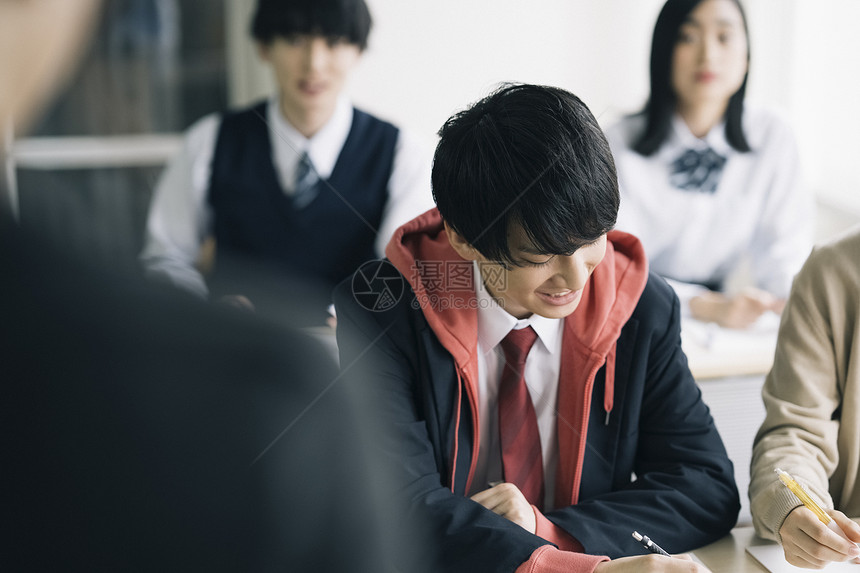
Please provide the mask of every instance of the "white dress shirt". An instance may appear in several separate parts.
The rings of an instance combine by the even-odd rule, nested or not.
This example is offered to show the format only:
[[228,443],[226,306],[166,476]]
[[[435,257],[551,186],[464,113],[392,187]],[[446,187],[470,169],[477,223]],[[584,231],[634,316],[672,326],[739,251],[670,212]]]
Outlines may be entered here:
[[[211,166],[221,120],[221,114],[212,114],[201,119],[188,130],[182,151],[171,161],[162,175],[155,191],[148,216],[144,249],[141,255],[141,261],[148,274],[166,278],[178,286],[205,298],[208,292],[204,279],[195,267],[202,242],[211,234],[213,219],[211,208],[206,199],[211,175]],[[326,179],[331,175],[352,125],[353,107],[345,97],[339,98],[332,118],[311,138],[304,137],[281,114],[277,96],[268,101],[266,111],[274,165],[279,182],[285,193],[293,194],[296,169],[303,153],[307,152],[321,178]],[[388,197],[375,245],[378,256],[383,257],[385,247],[397,227],[433,206],[430,190],[430,167],[432,154],[412,136],[400,129],[396,144],[392,171],[388,183]]]
[[[644,122],[643,116],[628,117],[606,131],[618,172],[622,200],[616,228],[636,234],[642,241],[653,271],[671,280],[683,302],[704,289],[691,283],[706,283],[730,281],[740,275],[747,275],[753,284],[780,297],[788,296],[792,279],[811,249],[814,220],[814,198],[801,181],[797,148],[791,130],[775,114],[746,106],[743,118],[744,130],[752,151],[744,153],[734,150],[725,138],[724,124],[717,125],[703,139],[695,138],[679,115],[674,118],[669,137],[653,156],[645,157],[632,150],[628,145],[641,130]],[[669,183],[672,162],[688,149],[703,149],[709,147],[727,159],[715,193],[679,190]]]
[[519,320],[503,309],[485,289],[476,263],[473,267],[478,305],[478,394],[480,437],[478,460],[469,495],[487,489],[489,482],[502,481],[501,447],[499,438],[498,403],[498,391],[504,364],[504,353],[500,344],[510,331],[531,326],[537,334],[537,338],[527,357],[524,376],[536,413],[542,449],[545,491],[544,508],[552,507],[558,458],[557,422],[558,384],[561,362],[563,320],[546,318],[535,314],[526,319]]

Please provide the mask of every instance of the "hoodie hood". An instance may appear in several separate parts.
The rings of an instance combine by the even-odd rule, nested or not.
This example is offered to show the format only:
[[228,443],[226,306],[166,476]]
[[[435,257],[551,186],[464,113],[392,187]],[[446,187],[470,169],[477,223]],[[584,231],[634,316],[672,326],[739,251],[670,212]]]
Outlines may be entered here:
[[[474,290],[447,290],[443,281],[422,274],[422,268],[458,261],[465,262],[450,245],[438,210],[433,208],[397,229],[386,249],[386,256],[410,284],[429,324],[441,342],[461,366],[469,362],[476,348],[477,309],[475,304],[468,303],[476,297]],[[584,287],[582,298],[576,310],[565,319],[566,328],[582,346],[604,356],[613,347],[621,329],[633,313],[647,281],[648,269],[646,256],[639,240],[632,235],[618,231],[611,231],[608,235],[606,254]]]
[[391,262],[408,281],[414,292],[429,325],[445,348],[451,353],[458,366],[464,369],[473,361],[476,369],[477,331],[477,312],[475,304],[468,303],[476,298],[475,289],[445,289],[445,282],[422,273],[422,269],[441,268],[452,263],[472,265],[460,257],[450,245],[438,210],[433,208],[397,229],[386,249],[386,255]]
[[[579,450],[579,463],[567,468],[560,467],[555,505],[575,500],[578,494],[579,476],[590,405],[591,387],[598,369],[605,365],[604,409],[607,423],[613,406],[614,387],[615,345],[622,329],[634,311],[648,279],[648,264],[641,242],[632,235],[618,231],[608,233],[606,254],[585,285],[580,303],[575,311],[564,319],[563,356],[559,385],[559,412],[569,419],[583,420],[579,432],[570,433],[569,425],[559,424],[559,445],[564,447],[569,440],[579,443],[569,445]],[[453,262],[472,265],[460,257],[450,245],[438,210],[434,208],[398,228],[385,250],[387,257],[410,284],[427,321],[439,341],[453,357],[460,377],[465,380],[465,389],[475,417],[477,410],[477,309],[475,288],[451,290],[437,274],[429,274],[425,269],[444,269]],[[578,365],[575,371],[564,366],[571,361]]]

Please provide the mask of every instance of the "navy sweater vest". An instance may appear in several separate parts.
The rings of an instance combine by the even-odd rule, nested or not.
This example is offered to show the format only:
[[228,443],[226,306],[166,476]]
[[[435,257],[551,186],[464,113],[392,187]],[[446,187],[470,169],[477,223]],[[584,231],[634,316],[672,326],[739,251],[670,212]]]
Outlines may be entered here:
[[214,230],[218,254],[213,285],[217,293],[218,275],[225,276],[231,260],[274,266],[296,278],[307,279],[330,288],[352,273],[365,261],[376,258],[374,243],[388,196],[387,185],[392,169],[398,128],[356,109],[350,131],[329,179],[321,182],[318,196],[303,209],[296,209],[280,185],[272,159],[272,150],[266,119],[267,101],[248,109],[223,116],[214,154],[208,199],[214,214]]

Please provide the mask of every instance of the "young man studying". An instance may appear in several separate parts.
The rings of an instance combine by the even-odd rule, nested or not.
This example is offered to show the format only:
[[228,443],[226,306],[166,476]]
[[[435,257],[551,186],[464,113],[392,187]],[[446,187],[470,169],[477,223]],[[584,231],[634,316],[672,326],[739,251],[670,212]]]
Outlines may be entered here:
[[[432,183],[437,206],[398,229],[386,250],[388,260],[364,267],[335,291],[342,368],[374,403],[387,434],[381,445],[411,510],[404,520],[427,528],[435,542],[415,561],[443,571],[702,571],[687,559],[647,555],[631,536],[635,529],[677,554],[725,536],[735,522],[740,505],[731,463],[681,352],[678,299],[662,280],[649,273],[642,247],[635,237],[613,230],[620,199],[610,147],[592,115],[578,98],[558,88],[511,84],[445,122],[435,155]],[[374,288],[382,295],[375,304],[367,304]]]

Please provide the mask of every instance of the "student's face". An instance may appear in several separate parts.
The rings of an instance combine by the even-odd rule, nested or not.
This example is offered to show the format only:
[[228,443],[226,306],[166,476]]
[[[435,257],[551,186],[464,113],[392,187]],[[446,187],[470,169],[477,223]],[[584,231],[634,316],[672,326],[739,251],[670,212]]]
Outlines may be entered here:
[[680,105],[694,108],[699,105],[713,103],[726,105],[729,99],[742,85],[747,69],[748,46],[742,16],[736,4],[730,0],[705,0],[699,4],[680,28],[673,55],[671,81]]
[[[563,318],[573,313],[580,303],[583,289],[590,276],[605,255],[607,238],[605,234],[593,243],[582,247],[569,256],[539,254],[528,241],[521,227],[515,225],[509,233],[509,244],[513,257],[523,266],[513,266],[508,269],[487,259],[454,232],[449,230],[449,238],[457,251],[465,260],[478,260],[484,283],[488,291],[508,313],[517,318],[525,318],[533,314],[551,318]],[[452,240],[451,232],[456,235]]]
[[313,113],[331,113],[350,73],[359,60],[361,52],[358,46],[341,39],[315,35],[297,35],[286,38],[278,37],[269,44],[260,46],[261,57],[272,66],[279,88],[282,106],[286,114],[301,117]]

